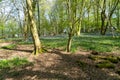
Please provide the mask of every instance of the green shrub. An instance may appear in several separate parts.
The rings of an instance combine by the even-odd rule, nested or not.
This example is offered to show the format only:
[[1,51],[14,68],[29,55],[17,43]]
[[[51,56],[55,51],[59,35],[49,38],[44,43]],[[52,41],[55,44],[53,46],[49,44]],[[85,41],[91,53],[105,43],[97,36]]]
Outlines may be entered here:
[[9,64],[8,60],[1,60],[0,63],[0,68],[9,68],[10,64]]
[[71,48],[71,52],[74,53],[75,53],[77,49],[75,48]]

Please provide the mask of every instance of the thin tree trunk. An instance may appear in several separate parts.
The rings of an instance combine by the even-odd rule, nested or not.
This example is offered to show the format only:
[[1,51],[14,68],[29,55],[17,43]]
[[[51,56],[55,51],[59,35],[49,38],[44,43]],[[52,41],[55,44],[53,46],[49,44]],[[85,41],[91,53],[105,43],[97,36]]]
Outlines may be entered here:
[[28,30],[29,32],[28,23],[28,17],[27,10],[24,10],[24,16],[25,14],[24,19],[24,36],[25,42],[27,40],[28,36]]
[[118,7],[117,10],[117,28],[120,29],[120,9]]
[[97,25],[95,26],[99,27],[99,0],[97,0]]
[[2,38],[5,38],[4,33],[4,29],[2,27]]
[[37,7],[38,11],[37,9],[38,15],[38,33],[40,37],[40,11],[39,4],[39,0],[37,0]]
[[[72,35],[73,37],[72,33],[73,35],[73,30],[74,26],[73,25],[74,18],[73,15],[75,14],[72,14],[71,3],[71,2],[72,1],[68,0],[67,4],[68,8],[68,17],[69,25],[68,23],[69,28],[68,37],[67,48],[67,52],[70,52],[72,40]],[[73,19],[72,20],[72,18],[73,18]]]
[[70,33],[67,35],[69,36],[68,39],[67,48],[67,52],[70,52],[72,40],[72,34]]
[[79,10],[80,10],[80,16],[78,17],[80,17],[78,22],[77,31],[77,36],[80,36],[82,24],[82,21],[83,17],[82,19],[83,14],[83,10],[85,9],[83,9],[85,5],[85,0],[82,0],[82,4]]
[[20,18],[20,13],[18,9],[18,12],[19,24],[21,34],[22,38],[24,34],[23,31],[22,24]]

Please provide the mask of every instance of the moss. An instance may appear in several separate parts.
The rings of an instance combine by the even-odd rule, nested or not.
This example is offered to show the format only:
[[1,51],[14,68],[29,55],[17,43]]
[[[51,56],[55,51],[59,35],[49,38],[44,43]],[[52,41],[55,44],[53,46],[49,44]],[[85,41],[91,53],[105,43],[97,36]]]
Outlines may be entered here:
[[96,64],[97,69],[98,68],[115,68],[115,65],[112,63],[108,61],[103,61]]
[[120,59],[120,56],[119,58],[117,57],[111,56],[107,57],[103,56],[95,56],[91,55],[87,57],[92,60],[101,60],[99,59],[103,60],[107,60],[113,63],[118,63]]
[[104,59],[106,57],[102,56],[95,56],[92,55],[88,56],[89,59],[94,60]]
[[96,60],[96,57],[91,55],[87,57],[92,60]]
[[118,58],[113,56],[110,56],[105,58],[107,60],[108,60],[113,63],[118,63],[119,61],[119,59]]

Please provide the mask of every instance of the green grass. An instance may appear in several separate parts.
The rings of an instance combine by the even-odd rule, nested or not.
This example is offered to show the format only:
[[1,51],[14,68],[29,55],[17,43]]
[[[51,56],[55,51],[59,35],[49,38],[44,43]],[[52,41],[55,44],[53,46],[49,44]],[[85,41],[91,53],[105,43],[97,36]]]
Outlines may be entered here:
[[[78,49],[81,48],[85,50],[94,50],[98,52],[109,52],[116,51],[120,50],[120,38],[105,37],[101,36],[81,36],[79,37],[73,37],[73,43],[72,41],[71,51],[74,52]],[[61,39],[59,38],[55,39],[49,38],[51,39],[41,39],[42,43],[44,44],[41,44],[49,48],[57,48],[62,47],[64,49],[66,48],[67,40],[67,38],[63,38]]]
[[26,45],[33,44],[33,42],[29,41],[22,41],[17,44],[22,45]]
[[100,52],[110,52],[115,51],[119,49],[120,49],[120,40],[119,42],[120,38],[105,37],[99,36],[101,37],[95,36],[86,36],[88,37],[84,36],[80,36],[82,37],[75,37],[74,40],[73,44],[74,43],[73,45],[77,45],[77,48],[79,46],[86,50],[94,50]]
[[0,43],[5,42],[5,41],[6,40],[0,39]]
[[62,47],[64,50],[66,46],[67,39],[41,39],[42,43],[42,45],[48,48],[58,48]]
[[7,46],[4,46],[1,48],[6,49],[14,49],[18,46],[15,44],[11,44]]
[[[73,37],[72,45],[71,48],[71,52],[74,52],[72,53],[76,52],[76,50],[80,48],[84,50],[93,50],[99,52],[109,52],[116,51],[120,51],[120,38],[115,38],[108,36],[96,36],[86,35],[82,35],[79,37]],[[63,50],[66,50],[67,38],[69,37],[65,36],[67,37],[47,37],[41,38],[42,47],[43,46],[45,46],[47,48],[63,48]],[[25,44],[23,45],[28,44],[26,45],[30,44],[34,44],[33,43],[28,41],[26,42],[21,41],[21,42],[18,43],[21,44]]]
[[19,57],[11,59],[0,60],[0,69],[11,68],[20,66],[31,63],[26,59],[24,58],[17,58]]

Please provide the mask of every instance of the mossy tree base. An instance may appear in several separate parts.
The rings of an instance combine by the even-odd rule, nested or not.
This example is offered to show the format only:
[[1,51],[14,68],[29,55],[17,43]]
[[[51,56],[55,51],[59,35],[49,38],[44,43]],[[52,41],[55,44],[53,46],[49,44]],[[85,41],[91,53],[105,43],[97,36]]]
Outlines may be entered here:
[[38,49],[34,49],[33,54],[36,55],[41,54],[43,52],[42,48],[36,48]]

